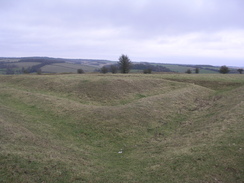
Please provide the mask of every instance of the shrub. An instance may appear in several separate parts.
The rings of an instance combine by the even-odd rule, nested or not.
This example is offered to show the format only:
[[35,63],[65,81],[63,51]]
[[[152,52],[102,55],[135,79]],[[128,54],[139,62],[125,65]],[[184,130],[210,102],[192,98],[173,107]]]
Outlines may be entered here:
[[191,74],[191,69],[186,69],[188,70],[184,73]]
[[104,66],[100,69],[100,71],[101,73],[106,74],[108,72],[108,68]]
[[84,73],[83,69],[77,69],[77,73],[79,74],[83,74]]
[[40,68],[37,70],[37,74],[40,75],[42,74],[42,70]]
[[198,74],[199,72],[199,68],[195,68],[195,73]]
[[111,65],[110,68],[111,72],[114,74],[118,72],[118,67],[115,65]]
[[244,70],[242,69],[237,69],[237,70],[241,75]]
[[221,66],[219,71],[220,73],[225,74],[231,71],[229,69],[228,67],[224,65],[225,66]]
[[152,72],[152,71],[149,67],[148,69],[144,69],[143,72],[145,74],[151,74]]

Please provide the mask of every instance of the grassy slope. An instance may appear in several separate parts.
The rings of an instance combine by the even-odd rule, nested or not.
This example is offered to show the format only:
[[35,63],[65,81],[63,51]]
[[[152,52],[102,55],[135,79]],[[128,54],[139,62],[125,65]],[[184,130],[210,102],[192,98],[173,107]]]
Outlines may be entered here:
[[17,62],[21,59],[18,58],[0,58],[0,62]]
[[[0,76],[0,164],[0,182],[244,182],[244,166],[243,145],[244,139],[243,131],[244,91],[244,78],[240,75],[193,75],[177,74],[143,75],[138,74],[126,75],[119,74],[113,75],[90,75],[42,75]],[[117,153],[122,149],[123,153]]]
[[[35,65],[40,64],[40,62],[19,62],[20,59],[0,59],[0,62],[3,62],[1,61],[8,63],[10,65],[14,65],[18,68],[14,68],[14,70],[20,70],[24,67],[25,68],[31,67]],[[6,73],[6,69],[0,69],[0,74],[4,74]]]
[[42,62],[18,62],[14,63],[14,65],[21,69],[24,67],[25,68],[31,67],[37,65],[41,63]]
[[76,73],[77,71],[77,69],[82,69],[86,72],[91,72],[95,70],[96,68],[96,67],[84,65],[69,63],[59,63],[55,64],[47,65],[41,68],[43,72],[60,73],[62,73],[67,72],[67,73],[71,72]]
[[[77,73],[77,69],[82,69],[86,72],[92,72],[96,69],[100,68],[99,66],[87,65],[83,64],[65,63],[55,63],[57,64],[52,64],[43,66],[41,69],[43,72],[52,73]],[[10,65],[14,65],[13,64],[18,67],[18,68],[20,71],[23,67],[26,68],[34,66],[39,64],[42,62],[19,62],[18,63],[19,59],[0,59],[0,61],[8,62]],[[7,72],[5,70],[5,69],[0,70],[0,74]]]
[[[165,64],[161,64],[165,67],[168,68],[173,71],[175,72],[184,73],[189,69],[193,70],[192,71],[193,74],[195,71],[195,67],[192,67],[180,65]],[[217,72],[205,69],[206,68],[208,67],[204,67],[200,69],[199,72],[199,73],[210,74],[219,73]],[[217,66],[216,69],[218,70]],[[212,67],[211,69],[213,69]]]

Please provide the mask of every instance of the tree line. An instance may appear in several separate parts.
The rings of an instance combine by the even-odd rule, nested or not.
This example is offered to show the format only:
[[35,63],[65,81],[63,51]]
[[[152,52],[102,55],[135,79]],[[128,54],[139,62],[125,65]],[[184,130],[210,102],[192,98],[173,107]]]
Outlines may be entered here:
[[122,54],[119,58],[119,60],[116,64],[104,66],[99,70],[101,73],[105,73],[104,74],[109,72],[114,73],[120,72],[121,73],[125,73],[125,74],[130,72],[130,70],[142,70],[144,74],[150,74],[152,71],[157,72],[172,72],[171,70],[163,66],[157,65],[153,65],[148,63],[144,63],[132,64],[131,60],[130,59],[127,55]]
[[[95,70],[104,73],[108,73],[106,72],[116,73],[120,72],[121,73],[129,73],[132,69],[135,70],[141,70],[145,74],[149,74],[153,72],[174,72],[169,69],[163,66],[155,64],[144,63],[132,64],[132,62],[128,56],[124,54],[122,54],[119,58],[117,63],[116,64],[108,65],[104,66],[98,70]],[[56,63],[65,63],[64,59],[51,58],[47,57],[30,57],[25,58],[21,58],[18,62],[39,62],[35,65],[30,67],[24,68],[20,69],[13,63],[0,62],[0,72],[3,74],[13,74],[30,73],[34,73],[41,74],[42,72],[41,68],[45,66],[46,65],[48,65]],[[186,73],[190,74],[194,72],[194,73],[198,74],[200,71],[201,67],[204,67],[205,71],[207,69],[217,71],[223,74],[230,73],[236,73],[232,70],[234,69],[230,70],[226,65],[220,67],[219,70],[216,69],[206,68],[205,69],[206,65],[200,66],[202,65],[197,65],[195,69],[188,69],[187,68]],[[83,69],[79,69],[78,68],[77,73],[81,74],[84,73]],[[241,68],[235,71],[241,74],[243,73],[243,69]],[[193,65],[189,65],[189,67],[192,66]]]
[[[228,68],[228,67],[224,65],[225,66],[221,66],[219,70],[217,71],[222,74],[226,74],[232,71]],[[199,68],[195,68],[194,71],[197,75],[200,71],[200,69]],[[190,74],[193,72],[191,69],[187,69],[185,73]],[[244,70],[242,69],[237,69],[236,71],[240,73],[241,75]],[[233,70],[232,73],[235,73]],[[214,71],[216,71],[215,69]]]
[[[132,64],[132,63],[128,56],[123,54],[119,58],[119,60],[117,64],[107,66],[103,66],[100,70],[100,72],[105,74],[105,73],[109,72],[116,73],[119,71],[122,73],[130,73],[128,72],[132,69],[139,70],[143,70],[144,75],[145,74],[148,74],[152,72],[152,71],[157,72],[172,72],[171,70],[163,66],[149,64],[149,63]],[[220,73],[225,74],[231,72],[231,71],[228,67],[224,65],[225,66],[221,66],[219,70]],[[185,73],[190,74],[193,72],[197,73],[196,74],[200,73],[200,69],[201,68],[197,67],[193,70],[189,69],[187,69]],[[238,71],[241,75],[244,69],[237,69],[237,73]],[[215,69],[214,71],[219,71]],[[208,70],[212,70],[214,69],[210,69]],[[204,69],[206,69],[205,67]]]
[[54,59],[42,57],[32,57],[30,58],[22,58],[17,62],[35,62],[40,63],[33,66],[27,67],[22,67],[22,69],[16,69],[18,68],[14,63],[10,64],[5,62],[0,62],[0,68],[4,69],[6,70],[6,74],[18,74],[25,73],[23,74],[34,73],[41,74],[42,72],[41,68],[45,66],[46,65],[48,65],[56,63],[65,63],[65,61],[58,59]]

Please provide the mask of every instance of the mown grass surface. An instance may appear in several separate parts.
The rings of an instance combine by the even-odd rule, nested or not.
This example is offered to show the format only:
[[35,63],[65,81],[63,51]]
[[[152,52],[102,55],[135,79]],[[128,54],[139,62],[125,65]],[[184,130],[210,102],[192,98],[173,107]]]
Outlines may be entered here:
[[0,76],[0,164],[0,182],[227,182],[244,182],[244,158],[243,154],[244,130],[244,78],[240,75],[203,75],[163,74],[147,75],[137,74],[125,75],[121,74],[95,75],[89,74],[77,75],[40,75]]

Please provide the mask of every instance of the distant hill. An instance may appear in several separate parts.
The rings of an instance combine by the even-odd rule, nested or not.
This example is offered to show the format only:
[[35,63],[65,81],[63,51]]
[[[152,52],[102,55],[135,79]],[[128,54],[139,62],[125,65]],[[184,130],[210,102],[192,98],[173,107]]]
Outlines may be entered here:
[[[98,72],[101,67],[106,66],[108,67],[112,65],[116,65],[117,61],[104,60],[96,59],[68,59],[62,58],[40,57],[0,57],[0,74],[11,74],[34,73],[40,72],[45,73],[76,73],[78,69],[82,69],[85,72]],[[203,65],[198,65],[176,64],[157,63],[145,62],[134,62],[132,70],[134,72],[141,72],[146,69],[150,68],[154,72],[170,72],[185,73],[189,69],[194,73],[197,67],[201,73],[219,73],[219,66]],[[230,67],[231,71],[230,73],[237,73],[237,68]]]
[[104,60],[82,59],[67,59],[61,58],[39,57],[32,57],[10,58],[2,58],[4,57],[0,58],[0,74],[20,74],[25,72],[30,73],[34,73],[39,71],[37,70],[41,70],[42,73],[76,73],[78,69],[82,69],[86,72],[93,72],[103,66],[109,64],[111,64],[111,61]]

